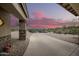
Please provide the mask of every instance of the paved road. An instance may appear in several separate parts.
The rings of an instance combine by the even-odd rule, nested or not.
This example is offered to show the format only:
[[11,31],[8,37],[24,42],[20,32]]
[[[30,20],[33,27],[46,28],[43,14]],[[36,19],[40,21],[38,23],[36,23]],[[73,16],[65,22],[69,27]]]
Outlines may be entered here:
[[[63,56],[63,55],[65,56],[68,55],[66,56],[71,55],[77,55],[75,54],[79,55],[78,51],[79,51],[78,45],[74,44],[75,43],[70,43],[66,41],[58,39],[54,37],[47,35],[44,33],[36,33],[32,34],[30,38],[30,42],[26,51],[25,50],[24,56],[28,56],[26,55],[31,56]],[[77,50],[76,51],[76,49],[77,49]]]
[[77,35],[65,34],[57,34],[52,32],[50,33],[45,33],[49,36],[54,37],[58,39],[62,40],[73,43],[78,44],[79,44],[79,36]]

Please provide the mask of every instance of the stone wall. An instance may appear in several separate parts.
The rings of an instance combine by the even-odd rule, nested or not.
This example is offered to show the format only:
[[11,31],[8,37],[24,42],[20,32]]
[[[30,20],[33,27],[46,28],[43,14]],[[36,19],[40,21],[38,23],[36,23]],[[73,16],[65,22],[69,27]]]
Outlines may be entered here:
[[0,38],[0,53],[3,52],[3,48],[6,44],[6,43],[11,41],[10,38],[11,40],[11,36],[9,35],[1,37]]

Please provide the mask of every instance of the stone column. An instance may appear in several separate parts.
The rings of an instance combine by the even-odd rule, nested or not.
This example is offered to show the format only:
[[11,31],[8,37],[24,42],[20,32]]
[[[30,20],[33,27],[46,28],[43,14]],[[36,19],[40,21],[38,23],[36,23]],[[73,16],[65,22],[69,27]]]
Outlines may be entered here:
[[25,20],[21,19],[19,21],[19,40],[25,40],[26,39],[26,35],[25,24]]

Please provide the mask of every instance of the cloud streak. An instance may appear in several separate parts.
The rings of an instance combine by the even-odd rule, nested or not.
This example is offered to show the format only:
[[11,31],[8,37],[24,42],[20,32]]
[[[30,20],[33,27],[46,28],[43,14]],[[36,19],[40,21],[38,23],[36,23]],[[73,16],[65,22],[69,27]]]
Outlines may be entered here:
[[36,11],[32,13],[32,18],[42,19],[43,18],[51,18],[53,17],[47,16],[46,15],[43,11]]

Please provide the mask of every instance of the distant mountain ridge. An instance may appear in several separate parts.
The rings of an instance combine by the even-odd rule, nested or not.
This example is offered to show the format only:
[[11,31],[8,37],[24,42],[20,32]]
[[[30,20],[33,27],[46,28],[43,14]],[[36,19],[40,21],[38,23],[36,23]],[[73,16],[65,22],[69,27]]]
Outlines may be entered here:
[[62,27],[62,24],[65,23],[63,20],[58,20],[52,19],[45,18],[41,19],[29,19],[28,22],[28,27],[31,28],[55,28]]

